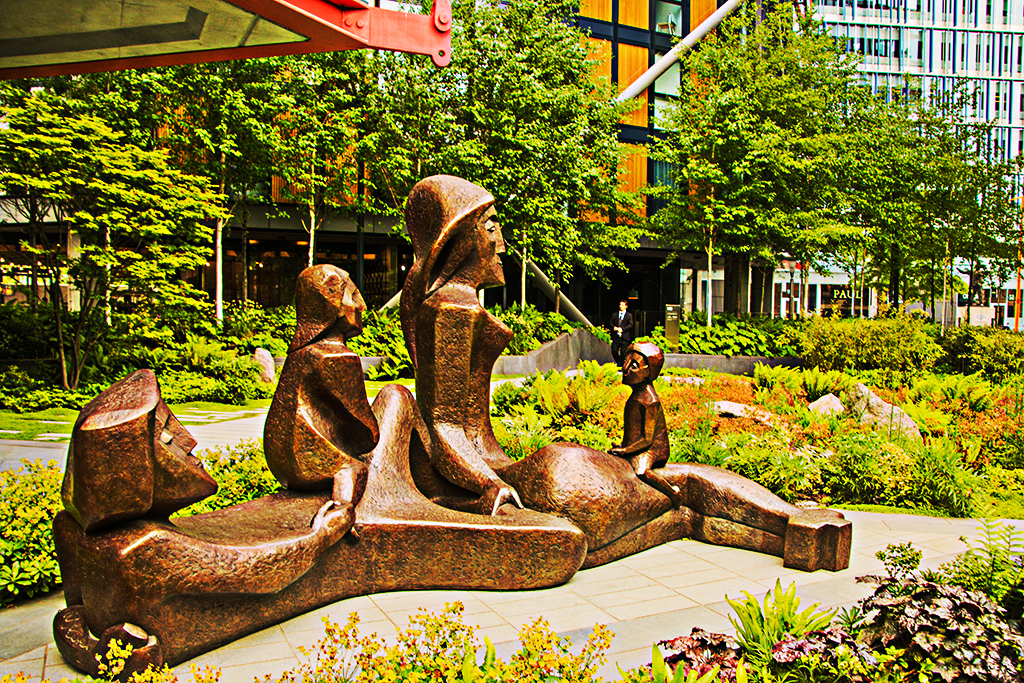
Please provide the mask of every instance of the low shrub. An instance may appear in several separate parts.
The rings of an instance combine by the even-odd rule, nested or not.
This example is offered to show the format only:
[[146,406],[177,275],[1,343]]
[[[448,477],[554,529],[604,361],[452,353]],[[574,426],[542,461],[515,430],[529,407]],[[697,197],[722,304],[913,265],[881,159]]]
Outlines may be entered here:
[[966,469],[953,443],[945,439],[935,439],[927,444],[908,442],[899,444],[887,441],[875,432],[840,434],[833,443],[834,453],[820,462],[822,486],[831,501],[838,502],[886,505],[924,509],[955,517],[969,517],[972,511],[971,496],[978,481],[976,476]]
[[79,410],[95,395],[58,388],[38,388],[25,391],[0,389],[0,409],[5,409],[17,413],[35,412],[53,408],[61,408]]
[[559,681],[567,683],[587,683],[598,680],[596,672],[606,659],[604,652],[609,647],[612,634],[605,626],[597,625],[578,653],[572,652],[570,638],[556,635],[542,618],[523,627],[519,634],[521,646],[504,661],[497,657],[493,644],[486,638],[482,654],[472,626],[466,625],[462,619],[463,605],[457,602],[446,604],[440,615],[423,611],[411,617],[409,627],[396,633],[392,645],[377,635],[361,636],[358,629],[358,614],[351,614],[345,627],[324,618],[326,634],[312,650],[299,649],[308,660],[294,670],[285,672],[277,679],[279,683],[310,681],[442,681],[544,683]]
[[944,354],[941,365],[953,373],[980,373],[993,380],[1000,381],[1022,371],[1022,358],[1024,358],[1024,334],[995,327],[962,326],[950,329],[938,340],[942,347]]
[[591,361],[581,361],[574,376],[554,371],[499,385],[492,395],[492,425],[499,442],[510,457],[519,459],[554,441],[567,441],[606,451],[622,437],[622,405],[629,390],[620,384],[616,368],[611,363],[603,366]]
[[0,471],[0,606],[50,590],[61,582],[51,531],[52,519],[63,507],[60,494],[63,475],[61,468],[51,461],[44,465],[41,460],[23,460],[21,467],[15,470]]
[[816,367],[822,370],[883,370],[901,377],[913,376],[929,370],[942,355],[942,349],[927,332],[924,323],[905,315],[899,315],[889,318],[868,320],[813,317],[806,328],[803,343],[803,356],[806,367]]
[[877,652],[899,647],[906,670],[922,672],[927,664],[933,680],[939,678],[948,683],[1011,683],[1019,680],[1017,672],[1024,641],[1003,619],[1003,610],[981,593],[968,591],[958,586],[913,579],[884,581],[861,605],[865,618],[858,639]]
[[173,517],[189,516],[220,509],[259,498],[276,492],[282,488],[268,468],[261,439],[249,439],[228,447],[203,450],[196,454],[206,470],[218,484],[218,491],[213,495],[175,513]]

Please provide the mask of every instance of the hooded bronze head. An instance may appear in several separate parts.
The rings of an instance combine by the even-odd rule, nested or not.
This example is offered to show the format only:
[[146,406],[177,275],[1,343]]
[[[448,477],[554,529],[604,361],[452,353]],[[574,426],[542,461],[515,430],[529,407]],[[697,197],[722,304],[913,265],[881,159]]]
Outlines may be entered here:
[[495,218],[494,197],[484,189],[464,179],[446,175],[437,175],[422,180],[411,191],[405,209],[406,222],[413,244],[416,260],[409,273],[402,293],[401,312],[403,330],[414,364],[416,363],[413,319],[415,312],[426,299],[450,282],[475,290],[505,284],[499,255],[505,250],[500,228]]
[[323,264],[304,269],[297,280],[295,299],[297,325],[295,336],[288,350],[292,352],[308,344],[333,327],[338,334],[346,339],[358,335],[362,328],[361,317],[366,307],[361,295],[347,272],[333,265]]

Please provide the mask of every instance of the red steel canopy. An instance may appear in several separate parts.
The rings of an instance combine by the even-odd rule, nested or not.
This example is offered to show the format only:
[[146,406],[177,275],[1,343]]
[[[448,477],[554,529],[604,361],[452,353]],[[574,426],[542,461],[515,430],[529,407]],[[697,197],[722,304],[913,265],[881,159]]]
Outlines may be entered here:
[[[358,0],[133,0],[16,0],[2,3],[4,17],[0,17],[0,79],[59,75],[250,58],[370,48],[429,55],[438,67],[450,63],[450,0],[435,0],[430,16],[370,6]],[[398,7],[398,2],[384,0],[386,4]]]

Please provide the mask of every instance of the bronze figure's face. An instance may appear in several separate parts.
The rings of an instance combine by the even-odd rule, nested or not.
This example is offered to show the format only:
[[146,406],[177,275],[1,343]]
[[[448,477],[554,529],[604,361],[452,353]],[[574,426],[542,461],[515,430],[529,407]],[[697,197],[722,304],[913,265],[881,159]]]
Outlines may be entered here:
[[623,384],[630,386],[634,386],[642,384],[649,380],[649,367],[647,358],[638,352],[632,351],[627,354],[624,360],[623,367]]
[[354,282],[349,279],[345,279],[340,287],[341,293],[338,318],[346,340],[358,335],[362,330],[362,313],[367,309],[364,301]]
[[629,345],[623,363],[623,384],[633,386],[648,382],[652,382],[659,376],[665,360],[664,354],[659,347],[649,342],[640,342]]
[[496,211],[492,205],[480,218],[477,224],[476,236],[480,257],[480,279],[479,286],[483,288],[504,285],[505,283],[500,254],[505,253],[505,247],[500,226],[496,218]]
[[306,345],[327,329],[337,325],[337,330],[346,340],[361,333],[361,316],[365,308],[365,303],[347,272],[331,264],[322,264],[305,269],[300,275],[296,285],[296,307],[297,325],[296,334],[289,351],[293,351]]

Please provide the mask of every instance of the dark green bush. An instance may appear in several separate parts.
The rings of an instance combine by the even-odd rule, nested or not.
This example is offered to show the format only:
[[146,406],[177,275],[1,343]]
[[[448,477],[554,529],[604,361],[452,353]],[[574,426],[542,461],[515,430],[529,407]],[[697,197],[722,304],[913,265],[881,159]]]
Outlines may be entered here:
[[252,355],[257,348],[264,348],[274,356],[284,356],[294,336],[296,323],[295,310],[293,306],[284,306],[273,309],[264,309],[254,301],[232,301],[225,304],[224,319],[218,338],[230,348],[235,348],[247,355]]
[[804,330],[803,353],[805,367],[816,367],[822,370],[883,370],[904,377],[910,377],[929,370],[942,355],[942,350],[929,334],[923,322],[905,315],[899,315],[889,318],[867,320],[814,317]]
[[[858,369],[882,369],[912,374],[929,370],[941,356],[941,349],[926,331],[923,321],[909,316],[898,315],[893,317],[860,322],[866,323],[859,335],[856,359]],[[856,325],[857,321],[849,321]]]
[[942,366],[950,371],[964,374],[981,372],[990,379],[1001,381],[1010,376],[1021,372],[1024,367],[1024,334],[995,327],[984,327],[965,326],[947,330],[944,336],[937,339],[943,350]]
[[857,640],[880,652],[892,647],[904,650],[902,658],[913,669],[921,669],[925,663],[933,664],[931,681],[940,679],[949,683],[1009,683],[1018,681],[1018,668],[1023,640],[1005,621],[1003,610],[981,593],[968,591],[961,587],[911,579],[883,581],[873,595],[863,601],[861,606],[866,618]]
[[61,582],[51,531],[52,518],[63,508],[60,493],[63,475],[62,469],[52,462],[45,465],[38,459],[34,461],[22,460],[22,466],[16,470],[0,471],[0,606],[47,591]]
[[529,304],[521,310],[517,303],[505,310],[495,306],[489,311],[511,329],[513,333],[512,339],[503,353],[507,355],[523,355],[539,347],[544,343],[555,339],[564,333],[570,333],[575,329],[586,326],[569,322],[564,316],[552,312],[546,313]]
[[370,379],[386,380],[413,376],[412,362],[406,347],[399,314],[399,309],[395,308],[378,311],[366,311],[363,316],[363,330],[360,335],[346,342],[350,349],[361,356],[378,356],[384,359],[380,369],[375,369],[369,373]]
[[679,352],[706,355],[749,356],[764,356],[771,357],[799,355],[799,350],[794,342],[799,336],[799,327],[802,323],[787,320],[749,317],[739,319],[734,316],[724,314],[714,316],[712,327],[707,327],[702,314],[696,315],[692,314],[681,320]]

